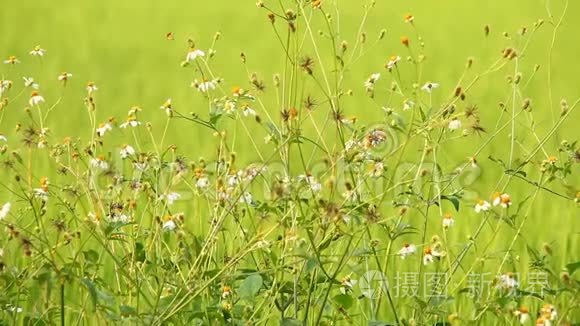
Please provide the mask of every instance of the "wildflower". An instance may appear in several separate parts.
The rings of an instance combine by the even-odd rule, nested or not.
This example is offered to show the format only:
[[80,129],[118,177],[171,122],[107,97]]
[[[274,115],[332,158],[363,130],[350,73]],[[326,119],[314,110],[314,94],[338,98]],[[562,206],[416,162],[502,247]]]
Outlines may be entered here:
[[106,132],[112,130],[112,128],[111,124],[107,122],[108,123],[101,123],[96,130],[96,132],[99,137],[103,137]]
[[365,81],[364,85],[367,90],[372,90],[374,85],[378,81],[380,77],[380,73],[374,73]]
[[0,80],[0,96],[1,96],[8,90],[12,87],[12,81],[8,80]]
[[386,132],[380,129],[374,129],[366,135],[363,142],[363,146],[367,149],[378,146],[384,142],[386,141],[387,136]]
[[517,310],[513,311],[515,317],[516,316],[521,324],[525,324],[530,318],[529,314],[529,310],[527,308],[522,306]]
[[403,103],[403,110],[405,111],[410,109],[413,108],[413,107],[415,103],[412,101],[408,99],[406,99]]
[[474,208],[476,213],[479,213],[483,211],[487,211],[491,208],[491,204],[487,201],[485,200],[479,199]]
[[96,168],[103,170],[109,169],[108,168],[109,166],[104,157],[105,156],[99,156],[99,157],[91,159],[90,163],[91,167]]
[[38,89],[39,87],[39,86],[34,80],[32,77],[23,77],[24,82],[24,86],[26,87],[30,87],[34,89]]
[[373,161],[371,168],[370,175],[373,177],[380,177],[384,172],[384,163],[380,161]]
[[541,316],[547,321],[555,321],[558,315],[557,311],[553,305],[551,304],[545,304],[540,310]]
[[414,20],[414,16],[410,14],[406,14],[404,17],[404,21],[407,23],[411,23],[412,24]]
[[11,204],[12,203],[8,202],[4,204],[0,210],[0,220],[2,220],[7,217],[11,208]]
[[190,48],[190,49],[186,56],[186,62],[190,62],[195,60],[196,58],[205,56],[205,52],[204,52],[201,50],[193,48]]
[[170,98],[164,102],[164,103],[160,108],[160,109],[165,110],[166,114],[169,116],[173,115],[172,114],[172,102]]
[[302,175],[298,176],[298,180],[300,181],[304,180],[308,185],[313,192],[318,192],[322,189],[322,185],[311,175],[309,174],[305,174],[307,175]]
[[209,185],[209,179],[206,177],[202,177],[197,180],[196,185],[198,188],[203,189],[207,188]]
[[129,145],[123,145],[120,151],[120,155],[123,159],[127,158],[127,157],[135,154],[135,151],[133,147]]
[[508,208],[512,204],[511,199],[509,195],[504,193],[505,194],[499,194],[501,193],[497,192],[492,196],[493,201],[492,201],[494,206],[496,206],[500,205],[504,208]]
[[0,140],[6,142],[8,141],[7,137],[3,134],[0,134]]
[[8,59],[4,60],[4,64],[10,64],[14,65],[15,64],[20,63],[20,62],[16,56],[9,56]]
[[245,117],[252,116],[256,116],[256,111],[251,108],[250,107],[246,105],[243,110],[243,114]]
[[116,212],[110,215],[109,216],[110,222],[114,223],[118,223],[127,224],[131,221],[131,217],[121,212]]
[[89,82],[87,85],[86,89],[89,94],[90,95],[94,92],[98,90],[97,86],[92,82]]
[[397,255],[398,255],[402,258],[400,259],[404,259],[408,256],[412,255],[416,253],[416,246],[412,244],[405,243],[402,248],[398,251]]
[[162,226],[163,231],[169,232],[175,230],[177,226],[172,216],[168,216]]
[[442,253],[431,247],[427,247],[424,249],[423,258],[423,264],[426,265],[427,265],[433,262],[435,258],[440,258],[442,255]]
[[513,273],[506,273],[499,276],[499,282],[497,286],[501,288],[510,289],[514,289],[518,287],[519,283],[516,279]]
[[41,103],[45,102],[45,100],[38,92],[34,91],[33,91],[29,100],[29,105],[32,106],[36,106],[40,104]]
[[551,322],[550,321],[545,319],[545,318],[541,316],[537,318],[536,321],[535,325],[538,326],[551,326]]
[[20,307],[9,304],[6,304],[4,309],[10,312],[20,313],[24,310]]
[[447,229],[453,226],[454,224],[454,220],[452,215],[448,213],[447,212],[444,216],[442,223],[444,229]]
[[198,80],[194,80],[191,84],[191,86],[198,89],[198,91],[203,92],[208,92],[209,90],[213,90],[217,87],[217,82],[214,80],[209,80],[211,81],[206,80],[199,82]]
[[222,299],[224,299],[230,296],[233,292],[231,287],[227,285],[224,285],[222,289],[222,296],[221,294]]
[[427,82],[420,88],[424,91],[431,93],[433,89],[435,89],[439,87],[439,84],[437,83]]
[[169,192],[171,193],[161,195],[159,198],[159,200],[164,200],[166,201],[168,205],[172,205],[175,201],[179,199],[181,196],[179,193],[175,192]]
[[453,119],[449,122],[448,127],[451,130],[456,130],[460,128],[461,128],[462,124],[460,120],[458,119]]
[[45,203],[48,199],[48,188],[49,182],[47,178],[43,176],[40,180],[40,184],[39,188],[37,188],[33,189],[33,193],[35,197],[41,199]]
[[357,282],[356,280],[352,280],[350,276],[344,276],[341,281],[341,285],[340,292],[343,294],[347,294],[351,292],[353,290],[352,289]]
[[60,74],[57,79],[62,82],[65,83],[67,82],[70,77],[72,77],[72,74],[67,72],[64,72]]
[[387,67],[390,71],[401,59],[401,57],[399,56],[391,56],[389,60],[386,65],[386,69]]
[[31,55],[36,56],[43,57],[46,51],[46,50],[41,48],[38,44],[37,46],[33,47],[35,48],[29,52]]
[[253,197],[251,193],[250,192],[246,192],[241,196],[240,201],[242,203],[244,203],[252,205],[256,203],[253,201]]
[[121,128],[127,128],[128,126],[135,127],[139,126],[141,123],[141,122],[137,120],[136,116],[132,115],[131,115],[127,117],[126,121],[119,126]]

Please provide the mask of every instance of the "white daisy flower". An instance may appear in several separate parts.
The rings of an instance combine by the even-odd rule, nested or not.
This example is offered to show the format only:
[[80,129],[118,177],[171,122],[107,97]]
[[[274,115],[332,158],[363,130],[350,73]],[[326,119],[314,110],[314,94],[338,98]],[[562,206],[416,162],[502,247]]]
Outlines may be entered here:
[[106,132],[112,130],[112,125],[109,123],[101,123],[96,130],[96,132],[99,137],[103,137]]
[[190,62],[195,60],[196,58],[205,56],[205,52],[201,50],[193,48],[192,47],[188,53],[187,52],[186,58],[186,62]]
[[179,199],[181,196],[179,193],[175,192],[169,192],[171,193],[161,195],[159,198],[159,200],[164,200],[166,201],[168,205],[172,205],[175,201]]
[[543,318],[550,321],[555,321],[558,315],[557,311],[553,305],[551,304],[545,304],[540,310],[540,312]]
[[397,255],[398,255],[402,258],[400,259],[404,259],[408,256],[412,255],[416,253],[416,246],[412,244],[405,243],[403,247],[398,251]]
[[197,180],[196,185],[198,188],[203,189],[207,188],[209,185],[209,179],[206,177],[202,177]]
[[433,89],[435,89],[439,87],[439,84],[437,83],[427,82],[420,88],[424,91],[431,93]]
[[386,65],[386,66],[390,71],[401,59],[401,57],[399,56],[391,56],[389,60]]
[[460,128],[461,128],[462,124],[460,120],[458,119],[454,119],[449,122],[448,127],[451,130],[456,130]]
[[31,96],[29,100],[29,105],[32,106],[36,106],[46,101],[45,100],[38,92],[37,92],[35,91],[31,93]]
[[4,204],[0,210],[0,220],[2,220],[7,217],[10,211],[11,207],[11,204],[12,203],[8,202]]
[[530,319],[530,317],[529,312],[527,308],[522,306],[523,307],[521,307],[513,312],[515,317],[516,316],[519,320],[520,324],[526,324]]
[[423,264],[426,265],[427,265],[433,262],[435,258],[439,258],[443,255],[442,254],[433,248],[429,247],[428,247],[424,249],[423,260]]
[[96,158],[92,158],[90,162],[91,167],[96,168],[103,170],[107,170],[109,166],[104,157],[102,156],[100,156]]
[[297,177],[299,181],[305,181],[313,192],[319,192],[322,188],[322,186],[313,176],[309,175],[301,175]]
[[507,208],[512,205],[511,198],[508,194],[503,193],[503,194],[498,193],[500,192],[496,192],[492,197],[492,201],[494,206],[496,206],[500,205],[504,208]]
[[110,217],[110,221],[113,223],[121,223],[126,224],[130,222],[131,221],[131,217],[125,214],[120,213],[116,213],[111,216]]
[[120,152],[120,156],[124,159],[135,154],[135,151],[133,147],[129,145],[125,145],[121,148]]
[[162,226],[163,231],[169,232],[175,230],[177,226],[176,224],[172,218],[169,218],[167,221],[166,220]]
[[141,124],[140,120],[139,122],[135,116],[129,116],[125,122],[118,126],[121,128],[127,128],[128,126],[132,127],[136,127],[140,125]]
[[33,47],[35,48],[29,52],[31,55],[36,56],[43,57],[46,51],[46,50],[41,48],[38,44],[37,46]]
[[20,63],[19,59],[15,56],[9,56],[8,59],[4,60],[4,64],[12,64],[12,65]]
[[518,287],[519,283],[516,279],[513,273],[507,273],[500,275],[498,279],[499,281],[497,286],[500,287],[508,289],[513,289]]
[[413,108],[413,107],[415,103],[412,101],[408,99],[406,99],[403,103],[403,110],[405,111],[410,109]]
[[30,87],[34,89],[38,89],[39,87],[39,86],[34,80],[32,77],[23,77],[24,82],[24,86],[26,87]]
[[[72,74],[67,72],[64,72],[60,74],[57,79],[60,81],[64,82],[68,81],[68,79],[72,77]],[[94,85],[93,86],[94,88]]]
[[246,192],[241,196],[240,201],[242,203],[250,204],[254,204],[253,197],[251,193],[250,192]]
[[374,73],[365,81],[364,85],[367,90],[372,90],[375,84],[379,79],[381,75],[379,74],[381,73]]
[[172,102],[171,98],[170,98],[166,100],[162,106],[160,106],[160,109],[165,110],[166,114],[169,116],[171,116],[172,112]]
[[357,282],[357,281],[350,278],[352,277],[348,276],[345,276],[341,281],[341,285],[340,292],[343,294],[347,294],[351,292],[355,284],[356,286]]
[[452,215],[448,213],[444,216],[442,223],[442,225],[444,229],[448,229],[453,226],[455,221],[454,220]]
[[97,86],[92,82],[89,82],[87,85],[86,89],[89,94],[89,95],[98,90]]
[[256,116],[256,111],[249,107],[250,106],[245,106],[243,110],[243,114],[245,117],[252,116]]
[[491,204],[488,202],[484,200],[480,199],[476,204],[474,210],[475,208],[475,212],[478,213],[487,211],[491,208]]
[[216,89],[217,84],[218,83],[214,80],[207,81],[207,80],[199,82],[198,80],[194,80],[191,84],[191,86],[197,89],[201,92],[209,92],[207,91]]

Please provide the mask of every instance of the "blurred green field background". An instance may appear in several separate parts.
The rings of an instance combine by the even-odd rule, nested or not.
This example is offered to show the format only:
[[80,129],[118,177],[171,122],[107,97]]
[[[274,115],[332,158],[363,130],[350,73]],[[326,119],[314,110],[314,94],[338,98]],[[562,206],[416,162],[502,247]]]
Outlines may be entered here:
[[[87,137],[91,132],[83,103],[86,82],[93,81],[98,86],[97,101],[99,121],[113,116],[122,121],[131,105],[140,105],[144,110],[141,120],[153,122],[155,134],[160,135],[166,117],[158,107],[168,98],[172,98],[176,110],[207,115],[207,104],[189,84],[192,80],[191,70],[179,67],[187,50],[186,39],[191,37],[201,49],[207,50],[215,32],[220,31],[222,36],[216,47],[217,55],[213,64],[216,73],[223,78],[226,90],[236,85],[248,88],[246,69],[240,64],[240,52],[246,53],[248,71],[257,73],[271,86],[271,74],[281,72],[284,56],[263,10],[258,9],[253,1],[143,1],[125,0],[77,1],[22,0],[3,4],[0,13],[0,56],[17,55],[23,63],[13,68],[6,65],[0,67],[0,76],[20,82],[22,76],[33,76],[41,85],[41,90],[50,104],[62,90],[56,78],[63,70],[73,74],[62,103],[48,120],[57,138],[78,134]],[[523,96],[532,98],[538,131],[543,136],[559,114],[559,102],[563,97],[572,103],[580,96],[580,46],[578,42],[580,1],[570,1],[567,14],[558,32],[552,55],[552,104],[549,99],[547,78],[553,27],[549,21],[556,21],[562,13],[564,1],[533,0],[439,1],[393,1],[379,0],[369,16],[365,30],[372,42],[383,27],[387,30],[386,39],[371,49],[364,59],[353,66],[347,77],[345,88],[350,88],[358,95],[345,101],[346,114],[358,116],[361,124],[370,124],[383,118],[381,110],[364,96],[363,82],[373,71],[387,74],[383,66],[390,54],[407,54],[399,42],[400,35],[408,35],[415,46],[414,31],[402,20],[405,13],[411,13],[426,44],[427,63],[423,76],[442,85],[442,91],[434,93],[434,100],[443,100],[452,91],[470,56],[475,58],[474,70],[482,71],[500,56],[502,48],[515,44],[501,35],[504,31],[514,36],[523,25],[530,28],[540,18],[546,22],[534,37],[521,66],[524,77],[530,76],[536,63],[542,66]],[[579,260],[578,209],[574,203],[543,193],[533,205],[533,212],[524,230],[526,241],[538,247],[551,242],[558,253],[556,265]],[[510,88],[504,78],[511,70],[481,80],[468,97],[481,109],[483,125],[493,131],[499,112],[498,102],[504,100]],[[192,159],[207,155],[209,132],[184,121],[173,121],[167,137]],[[503,157],[509,144],[508,133],[501,133],[505,143],[496,140],[480,157],[483,175],[473,187],[484,195],[492,190],[501,173],[500,168],[486,159],[487,155]],[[341,12],[341,37],[353,45],[357,36],[356,31],[363,13],[361,1],[337,1]],[[555,156],[558,144],[565,139],[572,141],[579,138],[580,115],[577,109],[547,145]],[[443,149],[450,162],[465,159],[465,151],[483,144],[485,136],[478,140],[458,140],[456,144]],[[0,126],[0,132],[8,133],[23,116],[23,112],[10,112]],[[531,191],[531,187],[515,181],[510,188],[514,200],[520,199]],[[257,157],[249,145],[241,143],[237,149],[243,160],[254,161]],[[530,147],[535,141],[526,131],[526,126],[518,124],[518,140]],[[27,53],[37,44],[48,51],[42,64]],[[279,114],[271,92],[264,95],[272,117]],[[472,231],[476,222],[458,217],[458,228]],[[508,230],[499,241],[512,239],[513,231]],[[175,41],[167,41],[165,34],[174,32]],[[487,39],[483,31],[486,24],[492,28]],[[457,232],[453,236],[462,239],[468,234]],[[266,134],[256,131],[257,142]],[[555,189],[562,192],[567,190],[555,183]]]

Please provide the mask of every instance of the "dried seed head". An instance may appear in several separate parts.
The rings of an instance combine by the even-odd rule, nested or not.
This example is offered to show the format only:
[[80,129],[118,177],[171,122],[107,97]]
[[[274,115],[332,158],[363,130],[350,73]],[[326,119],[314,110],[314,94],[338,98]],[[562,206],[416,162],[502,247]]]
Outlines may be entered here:
[[380,31],[378,39],[381,40],[385,37],[386,33],[386,29],[381,29],[381,31]]
[[487,37],[490,33],[490,27],[489,25],[485,25],[484,28],[484,35]]
[[471,68],[473,64],[474,60],[474,58],[473,57],[469,57],[467,60],[466,65],[467,68]]
[[408,47],[409,45],[409,38],[406,36],[402,36],[401,38],[401,42],[404,46]]
[[275,15],[273,13],[269,13],[267,16],[270,22],[273,24],[275,23]]
[[528,98],[524,99],[524,100],[522,104],[522,110],[526,110],[529,109],[531,110],[531,99]]

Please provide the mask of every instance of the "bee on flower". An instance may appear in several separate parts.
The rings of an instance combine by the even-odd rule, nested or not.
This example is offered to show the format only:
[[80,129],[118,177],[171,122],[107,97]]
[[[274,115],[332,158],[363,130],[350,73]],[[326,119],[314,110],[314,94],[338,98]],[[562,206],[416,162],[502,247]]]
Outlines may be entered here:
[[203,93],[205,93],[209,91],[210,90],[215,90],[217,86],[217,81],[215,80],[207,80],[199,81],[196,79],[191,83],[191,87],[195,88],[199,91]]
[[458,119],[452,119],[448,124],[448,129],[454,131],[452,130],[457,130],[457,129],[461,128],[462,124],[460,120]]
[[415,245],[414,244],[404,243],[403,247],[397,252],[397,255],[401,257],[403,260],[407,257],[415,254],[417,249]]
[[6,60],[2,61],[5,63],[3,64],[9,64],[14,65],[20,63],[20,60],[15,56],[9,56]]
[[182,197],[181,196],[179,193],[175,192],[170,192],[166,194],[162,194],[159,198],[160,201],[166,201],[167,205],[171,205],[177,200]]
[[427,82],[420,88],[424,91],[428,93],[429,93],[433,92],[431,91],[439,87],[439,83]]
[[102,170],[107,170],[109,166],[105,159],[105,157],[101,155],[96,158],[92,158],[90,162],[91,167],[96,168]]
[[34,91],[31,94],[29,101],[29,105],[32,106],[37,106],[44,102],[45,102],[45,100],[38,92]]
[[87,93],[88,91],[89,97],[93,93],[98,90],[97,86],[92,82],[88,82],[86,87]]
[[518,318],[521,325],[528,323],[526,322],[530,320],[529,310],[525,307],[523,306],[513,312],[514,316]]
[[388,71],[392,70],[401,59],[401,57],[399,56],[391,56],[389,59],[389,60],[386,65],[386,68],[390,70]]
[[121,147],[120,154],[121,158],[124,159],[135,154],[135,151],[133,147],[129,145],[126,144]]
[[491,208],[491,204],[487,201],[482,199],[479,199],[476,204],[474,209],[476,213],[484,212],[489,210]]
[[165,220],[162,226],[163,231],[168,232],[174,231],[177,227],[177,225],[175,221],[174,222],[174,217],[170,215],[169,215],[165,217]]
[[342,278],[341,283],[340,292],[343,294],[347,294],[351,292],[354,286],[358,282],[355,280],[351,279],[351,277],[350,275]]
[[0,220],[1,220],[5,219],[8,215],[10,211],[11,207],[11,203],[10,202],[6,202],[2,207],[0,210]]
[[194,47],[190,48],[186,56],[185,62],[190,62],[195,60],[199,57],[203,57],[205,56],[205,52],[199,49],[193,48]]
[[127,128],[128,126],[133,127],[133,128],[138,126],[141,125],[141,122],[136,119],[138,118],[134,115],[129,115],[124,123],[120,124],[119,127],[122,128]]
[[39,188],[37,188],[33,189],[33,191],[34,197],[38,198],[45,203],[48,199],[48,194],[49,196],[48,190],[49,182],[47,178],[45,177],[41,177],[39,184],[40,182]]
[[512,205],[511,197],[507,194],[505,193],[501,194],[497,191],[492,197],[492,201],[494,206],[496,206],[500,205],[504,208],[507,208]]
[[29,52],[31,55],[36,56],[43,57],[46,51],[47,50],[43,49],[38,45],[37,45]]
[[440,259],[441,256],[442,258],[442,253],[439,251],[434,247],[429,246],[424,249],[423,254],[423,265],[427,265],[431,263],[436,259]]
[[108,131],[112,130],[112,126],[110,122],[105,122],[107,123],[101,123],[96,130],[96,132],[99,137],[103,137],[107,131]]
[[172,102],[171,98],[170,98],[166,100],[162,106],[160,106],[160,109],[164,110],[166,112],[167,116],[172,116]]
[[452,215],[450,213],[446,213],[443,218],[442,225],[444,229],[448,229],[452,227],[453,226],[455,222]]
[[72,76],[72,74],[67,72],[63,72],[58,76],[57,80],[63,82],[63,84],[67,84],[66,83]]
[[39,86],[34,80],[32,77],[23,77],[24,82],[24,86],[28,88],[29,87],[35,89],[35,90],[39,88]]

